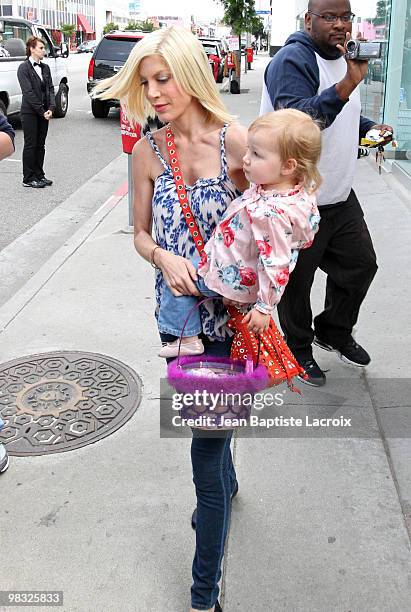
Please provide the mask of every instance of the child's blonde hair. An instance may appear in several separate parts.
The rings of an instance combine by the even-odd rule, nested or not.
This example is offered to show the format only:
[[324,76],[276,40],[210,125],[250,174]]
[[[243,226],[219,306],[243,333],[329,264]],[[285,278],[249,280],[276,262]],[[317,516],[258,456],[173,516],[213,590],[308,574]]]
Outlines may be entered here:
[[127,107],[127,115],[132,123],[144,124],[148,117],[155,117],[155,112],[150,103],[146,100],[143,87],[140,82],[139,70],[141,61],[145,58],[158,55],[165,61],[173,77],[182,90],[197,99],[206,112],[206,120],[210,122],[214,118],[223,123],[232,123],[235,119],[228,112],[220,98],[217,89],[207,57],[201,42],[189,31],[181,27],[173,26],[165,29],[160,29],[144,36],[133,48],[125,64],[117,74],[98,83],[93,92],[93,97],[103,99],[119,99],[124,101]]
[[297,161],[296,177],[308,191],[312,192],[318,189],[322,181],[317,165],[319,161],[321,150],[321,131],[319,125],[307,114],[295,109],[281,109],[263,115],[254,121],[249,128],[249,133],[260,129],[271,130],[273,138],[273,146],[278,152],[282,162],[292,159]]

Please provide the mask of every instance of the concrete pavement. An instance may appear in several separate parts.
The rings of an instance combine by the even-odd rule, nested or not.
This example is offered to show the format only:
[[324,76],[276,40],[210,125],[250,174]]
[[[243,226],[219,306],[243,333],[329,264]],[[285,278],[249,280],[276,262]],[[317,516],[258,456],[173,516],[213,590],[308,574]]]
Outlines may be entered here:
[[[159,344],[153,314],[154,305],[152,268],[133,251],[132,236],[123,232],[127,222],[127,199],[108,201],[45,261],[40,261],[31,278],[9,283],[8,299],[0,308],[0,361],[55,350],[82,350],[109,355],[129,365],[141,376],[144,386],[143,401],[132,419],[110,437],[75,451],[35,457],[12,457],[9,470],[0,478],[1,504],[2,589],[63,590],[67,612],[159,612],[188,610],[194,535],[190,527],[190,515],[195,503],[187,439],[159,439],[159,379],[164,373],[164,363],[156,355]],[[357,408],[373,437],[357,439],[236,439],[234,453],[241,491],[233,504],[232,520],[224,564],[221,599],[225,612],[269,611],[304,612],[408,612],[411,595],[410,533],[406,526],[411,517],[411,438],[387,437],[386,426],[396,419],[409,421],[409,298],[411,255],[408,246],[411,218],[406,192],[390,177],[380,177],[368,160],[359,160],[356,185],[378,253],[380,269],[361,312],[357,337],[370,351],[374,360],[365,372],[343,365],[333,353],[316,352],[320,365],[329,370],[325,393],[337,392],[343,379],[358,387]],[[258,55],[254,69],[243,78],[243,86],[250,92],[235,96],[223,94],[225,102],[247,125],[258,113],[262,72],[268,58]],[[319,273],[313,292],[313,310],[320,311],[324,293],[324,276]],[[395,380],[389,395],[378,384],[382,379]],[[302,401],[311,402],[308,387]]]

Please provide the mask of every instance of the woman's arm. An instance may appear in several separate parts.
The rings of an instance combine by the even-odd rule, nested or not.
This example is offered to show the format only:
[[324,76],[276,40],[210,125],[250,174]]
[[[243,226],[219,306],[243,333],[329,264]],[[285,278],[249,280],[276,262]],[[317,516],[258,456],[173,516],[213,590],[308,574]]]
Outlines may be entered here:
[[152,237],[152,208],[153,186],[154,182],[153,153],[146,139],[142,139],[135,146],[132,153],[133,177],[134,244],[137,251],[143,258],[161,269],[164,279],[174,295],[200,295],[193,281],[197,279],[196,271],[192,263],[183,257],[175,255],[162,248],[157,248],[158,246]]
[[233,123],[228,128],[226,134],[226,150],[229,176],[240,191],[243,192],[249,187],[249,183],[244,175],[243,168],[243,158],[246,152],[247,140],[247,128],[237,123]]
[[52,79],[51,71],[48,65],[46,65],[48,69],[48,77],[49,97],[49,106],[47,110],[49,110],[53,113],[54,113],[55,107],[55,96],[54,87]]
[[152,228],[152,210],[153,182],[150,175],[150,153],[149,146],[146,140],[142,138],[134,147],[132,155],[133,189],[133,208],[134,230],[134,244],[137,251],[143,258],[150,262],[153,249],[157,246],[151,236]]

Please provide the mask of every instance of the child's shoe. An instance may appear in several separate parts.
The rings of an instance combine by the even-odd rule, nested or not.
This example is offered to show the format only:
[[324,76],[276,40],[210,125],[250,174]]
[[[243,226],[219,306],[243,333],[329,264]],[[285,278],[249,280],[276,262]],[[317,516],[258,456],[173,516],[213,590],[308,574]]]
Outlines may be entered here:
[[[203,343],[200,339],[196,339],[189,342],[181,342],[180,356],[191,355],[199,355],[204,353],[204,347]],[[177,357],[178,355],[179,340],[169,343],[163,344],[162,348],[159,353],[159,356],[165,358]]]

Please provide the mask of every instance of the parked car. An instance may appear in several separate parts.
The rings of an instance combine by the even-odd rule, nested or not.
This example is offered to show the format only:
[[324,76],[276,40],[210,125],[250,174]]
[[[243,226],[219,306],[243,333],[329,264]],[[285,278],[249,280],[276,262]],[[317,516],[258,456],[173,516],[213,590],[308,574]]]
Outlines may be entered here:
[[87,40],[83,42],[77,47],[77,53],[93,53],[95,50],[97,46],[97,41],[95,40]]
[[218,39],[211,39],[203,37],[198,38],[201,42],[207,55],[216,82],[220,84],[223,80],[224,72],[224,66],[226,55],[227,53],[223,47],[223,43]]
[[228,41],[224,38],[215,37],[201,36],[200,39],[202,41],[217,42],[225,53],[228,53],[229,49]]
[[17,77],[18,66],[26,59],[26,42],[29,37],[36,36],[42,39],[47,53],[43,61],[49,65],[54,85],[56,98],[56,106],[53,115],[58,118],[65,117],[68,107],[68,96],[69,92],[67,62],[68,46],[65,42],[58,46],[54,45],[45,27],[17,17],[0,17],[0,35],[2,40],[1,44],[6,53],[0,54],[0,110],[7,116],[16,115],[20,112],[22,97],[21,89]]
[[[90,96],[95,86],[98,81],[112,76],[122,68],[134,46],[145,36],[145,33],[138,31],[116,31],[105,35],[100,41],[97,46],[90,61],[88,72],[87,90]],[[107,118],[111,107],[120,107],[119,100],[110,100],[106,101],[91,99],[91,108],[93,116],[97,118]]]

